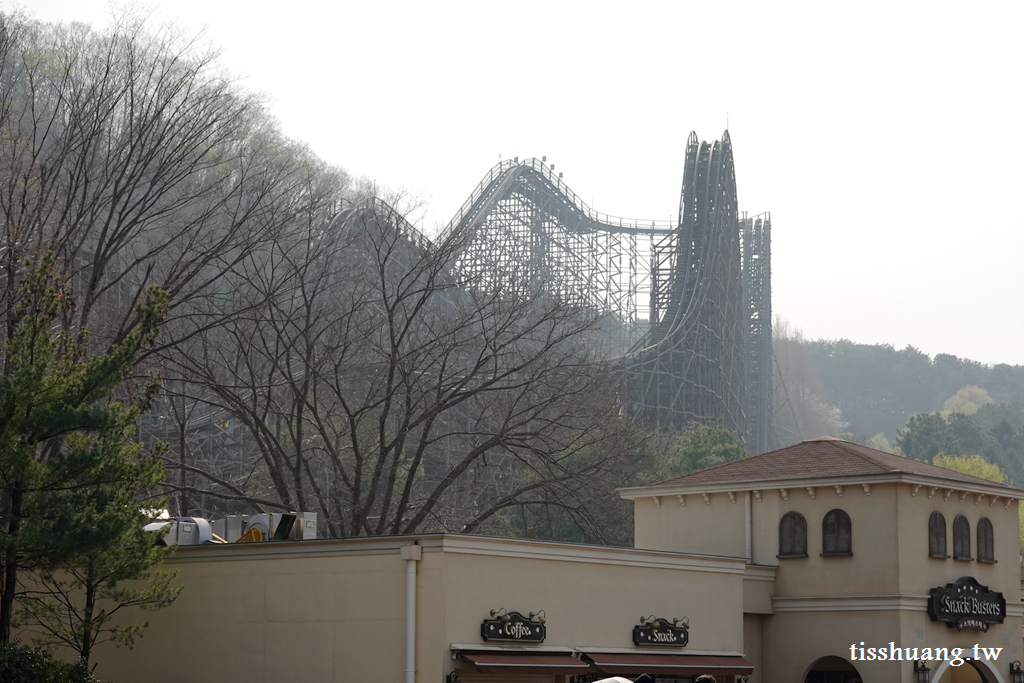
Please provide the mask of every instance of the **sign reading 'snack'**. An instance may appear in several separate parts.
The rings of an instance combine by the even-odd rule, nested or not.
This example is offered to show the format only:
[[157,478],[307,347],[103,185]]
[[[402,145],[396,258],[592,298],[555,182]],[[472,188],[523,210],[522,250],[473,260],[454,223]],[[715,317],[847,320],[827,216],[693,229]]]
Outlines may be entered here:
[[641,617],[639,625],[633,627],[633,641],[635,645],[657,645],[683,647],[688,644],[688,621],[687,617],[669,620],[664,618]]
[[546,629],[543,616],[536,616],[533,612],[528,618],[517,612],[498,613],[505,610],[491,611],[492,618],[484,620],[481,625],[481,635],[485,641],[504,641],[542,643],[546,636]]
[[962,577],[958,581],[931,589],[928,604],[928,613],[932,620],[946,623],[949,628],[955,627],[959,630],[972,629],[987,631],[990,624],[1003,623],[1006,613],[1006,604],[1002,593],[991,591],[972,577]]

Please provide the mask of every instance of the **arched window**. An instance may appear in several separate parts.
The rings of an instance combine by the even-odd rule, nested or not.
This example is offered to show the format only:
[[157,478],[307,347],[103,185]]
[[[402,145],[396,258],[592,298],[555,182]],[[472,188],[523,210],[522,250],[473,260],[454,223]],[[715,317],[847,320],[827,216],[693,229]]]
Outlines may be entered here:
[[946,525],[944,517],[939,511],[933,511],[929,519],[928,527],[929,531],[929,556],[943,559],[948,558],[947,551]]
[[973,559],[971,555],[970,526],[969,522],[964,515],[958,514],[955,518],[953,524],[954,559],[969,560]]
[[825,514],[822,524],[822,556],[835,556],[852,555],[852,533],[850,516],[844,511],[839,509],[834,509]]
[[791,511],[785,514],[780,521],[779,530],[779,557],[807,557],[807,531],[806,520],[800,513]]
[[978,521],[977,536],[977,548],[978,560],[984,562],[995,562],[994,555],[993,526],[988,518],[983,517]]

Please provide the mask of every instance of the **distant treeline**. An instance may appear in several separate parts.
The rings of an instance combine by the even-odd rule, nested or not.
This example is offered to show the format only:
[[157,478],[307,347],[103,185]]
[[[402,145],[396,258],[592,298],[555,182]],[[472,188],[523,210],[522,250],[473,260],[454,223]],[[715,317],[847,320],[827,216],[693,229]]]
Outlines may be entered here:
[[932,359],[926,354],[910,346],[900,351],[889,345],[859,344],[848,340],[803,342],[820,382],[826,400],[840,409],[853,437],[858,440],[883,432],[892,442],[911,416],[941,410],[948,399],[965,386],[974,385],[986,390],[996,404],[1024,404],[1024,366],[1003,364],[992,366],[946,354],[938,354]]

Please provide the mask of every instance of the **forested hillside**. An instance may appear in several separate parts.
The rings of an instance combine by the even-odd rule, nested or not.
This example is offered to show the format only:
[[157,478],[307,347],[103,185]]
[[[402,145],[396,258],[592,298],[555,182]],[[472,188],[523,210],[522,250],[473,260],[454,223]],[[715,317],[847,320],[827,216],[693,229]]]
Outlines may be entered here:
[[912,415],[942,410],[946,401],[965,386],[973,385],[984,389],[996,404],[1024,404],[1024,366],[996,365],[990,367],[977,362],[946,354],[937,354],[934,359],[911,346],[899,351],[890,345],[866,345],[844,340],[834,341],[819,340],[806,343],[806,350],[824,390],[824,398],[840,410],[853,437],[868,437],[883,432],[891,442]]
[[776,321],[773,345],[780,382],[776,391],[776,426],[783,445],[823,435],[839,437],[937,464],[936,456],[958,458],[966,463],[991,463],[997,465],[1011,484],[1024,485],[1024,367],[1004,364],[990,366],[944,353],[932,358],[911,346],[899,351],[890,345],[859,344],[849,341],[807,340],[781,320]]

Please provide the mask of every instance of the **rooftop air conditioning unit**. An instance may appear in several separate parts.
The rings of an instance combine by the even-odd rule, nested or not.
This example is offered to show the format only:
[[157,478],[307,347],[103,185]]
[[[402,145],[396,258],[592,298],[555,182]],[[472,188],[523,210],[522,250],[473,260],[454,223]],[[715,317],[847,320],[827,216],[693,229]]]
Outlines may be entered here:
[[169,529],[160,540],[158,544],[169,545],[176,544],[180,546],[213,543],[213,532],[210,524],[206,519],[191,517],[180,517],[165,521],[161,521],[150,523],[143,528],[147,531],[157,531],[169,525]]
[[274,512],[243,516],[234,516],[216,520],[213,524],[213,533],[228,543],[241,542],[257,542],[273,540],[309,540],[317,538],[317,513]]

